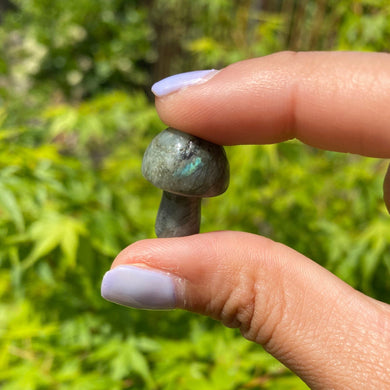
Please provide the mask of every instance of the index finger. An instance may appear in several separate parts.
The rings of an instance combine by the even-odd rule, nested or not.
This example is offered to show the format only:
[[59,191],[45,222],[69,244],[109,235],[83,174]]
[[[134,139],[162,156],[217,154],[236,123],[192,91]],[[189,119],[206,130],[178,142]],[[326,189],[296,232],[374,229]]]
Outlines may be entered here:
[[309,145],[323,149],[386,158],[390,157],[390,55],[385,53],[331,52],[282,52],[264,57],[238,62],[214,73],[210,79],[178,90],[156,99],[156,106],[161,119],[170,126],[220,144],[228,145],[239,144],[261,144],[274,143],[296,138]]

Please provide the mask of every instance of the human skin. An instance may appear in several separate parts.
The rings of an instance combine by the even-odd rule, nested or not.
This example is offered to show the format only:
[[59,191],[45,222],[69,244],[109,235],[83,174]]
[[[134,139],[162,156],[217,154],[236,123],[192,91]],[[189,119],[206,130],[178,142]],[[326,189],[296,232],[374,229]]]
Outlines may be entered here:
[[[112,266],[129,265],[155,270],[171,276],[175,284],[176,307],[214,317],[227,326],[239,328],[244,337],[259,344],[298,375],[313,389],[379,389],[390,388],[390,306],[363,295],[311,260],[284,245],[260,236],[241,232],[224,231],[200,234],[187,237],[142,240],[129,246],[118,255]],[[217,143],[226,145],[275,143],[294,138],[317,148],[390,159],[390,55],[381,53],[317,52],[299,53],[283,52],[261,58],[239,62],[221,70],[206,82],[188,87],[156,99],[156,107],[161,118],[168,125]],[[390,209],[390,175],[388,170],[384,184],[385,205]]]

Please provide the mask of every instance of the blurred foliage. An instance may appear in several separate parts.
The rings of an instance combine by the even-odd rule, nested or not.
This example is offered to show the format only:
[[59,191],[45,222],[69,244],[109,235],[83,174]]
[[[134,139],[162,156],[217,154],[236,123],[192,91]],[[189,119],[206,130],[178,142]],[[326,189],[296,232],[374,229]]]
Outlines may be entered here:
[[[153,108],[149,88],[154,81],[171,73],[200,68],[218,68],[241,59],[285,49],[301,50],[326,49],[389,51],[390,35],[390,7],[387,0],[257,1],[200,0],[196,2],[172,0],[127,1],[86,0],[17,0],[0,3],[0,263],[0,385],[2,389],[266,389],[304,389],[305,385],[258,346],[242,339],[236,331],[223,328],[211,320],[179,311],[165,313],[130,310],[106,302],[99,296],[100,281],[115,255],[128,244],[153,235],[153,223],[161,194],[141,177],[140,168],[143,152],[153,135],[164,128]],[[288,245],[313,258],[359,290],[383,301],[390,301],[390,226],[382,199],[383,161],[316,150],[291,141],[278,145],[228,147],[232,176],[230,188],[221,198],[205,200],[202,230],[235,229],[265,235]]]

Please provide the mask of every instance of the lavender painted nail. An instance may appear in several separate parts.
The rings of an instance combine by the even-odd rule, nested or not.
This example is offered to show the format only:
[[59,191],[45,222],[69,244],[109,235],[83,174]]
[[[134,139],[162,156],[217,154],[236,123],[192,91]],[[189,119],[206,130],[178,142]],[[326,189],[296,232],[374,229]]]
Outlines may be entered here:
[[179,90],[187,86],[204,83],[213,77],[219,71],[214,69],[209,70],[204,70],[188,72],[174,75],[163,79],[156,83],[152,87],[152,91],[155,95],[159,97],[164,96],[171,93]]
[[175,293],[174,284],[170,276],[162,273],[133,266],[119,266],[107,272],[104,276],[101,287],[101,294],[104,299],[122,305],[134,308],[143,309],[160,310],[173,309],[175,306]]

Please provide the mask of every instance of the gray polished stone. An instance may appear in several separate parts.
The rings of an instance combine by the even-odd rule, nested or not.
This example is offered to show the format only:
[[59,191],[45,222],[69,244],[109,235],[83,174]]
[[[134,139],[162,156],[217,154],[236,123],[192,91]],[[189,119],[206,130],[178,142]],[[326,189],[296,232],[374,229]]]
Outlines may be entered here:
[[229,183],[229,165],[223,147],[172,128],[168,128],[154,138],[144,154],[142,169],[144,177],[167,194],[163,194],[162,200],[156,222],[156,233],[158,237],[182,236],[199,233],[200,217],[200,198],[216,196],[226,191]]
[[223,147],[171,128],[168,128],[157,135],[148,147],[144,155],[142,169],[144,177],[157,187],[163,190],[178,194],[191,196],[208,197],[219,195],[227,189],[229,181],[229,167],[225,152]]
[[158,237],[173,237],[186,236],[198,233],[199,232],[201,216],[201,198],[197,197],[186,197],[163,191],[162,197],[155,224],[155,232]]

